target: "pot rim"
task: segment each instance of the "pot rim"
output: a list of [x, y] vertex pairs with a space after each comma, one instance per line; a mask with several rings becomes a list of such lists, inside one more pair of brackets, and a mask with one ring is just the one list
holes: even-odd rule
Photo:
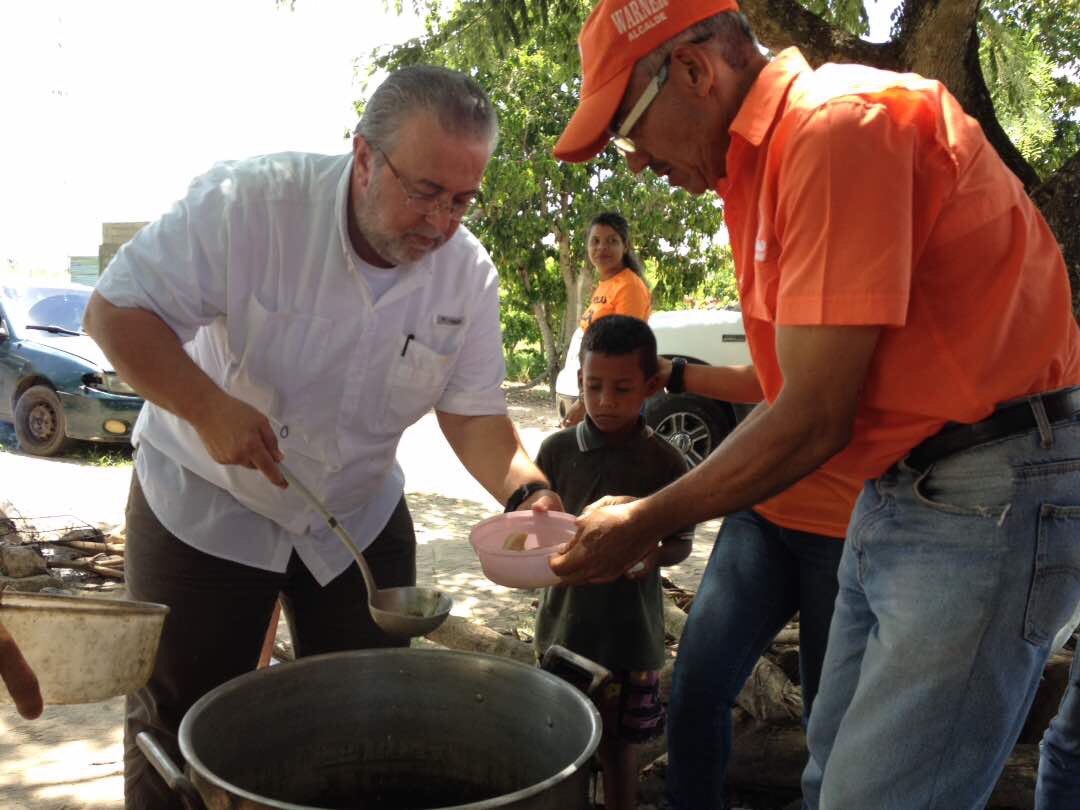
[[389, 648], [384, 649], [345, 651], [306, 657], [289, 663], [252, 671], [236, 677], [208, 692], [189, 708], [180, 724], [178, 737], [181, 753], [188, 766], [202, 779], [235, 796], [281, 810], [317, 810], [316, 806], [296, 804], [273, 799], [238, 787], [210, 770], [195, 752], [191, 737], [191, 727], [200, 713], [222, 695], [245, 688], [250, 681], [273, 677], [282, 672], [296, 672], [296, 668], [314, 667], [325, 661], [345, 658], [396, 657], [422, 655], [450, 658], [461, 657], [490, 661], [498, 666], [517, 668], [553, 683], [586, 710], [591, 721], [591, 732], [584, 750], [567, 766], [542, 781], [516, 791], [478, 802], [461, 805], [448, 805], [428, 810], [489, 810], [510, 805], [539, 794], [570, 777], [584, 766], [596, 751], [602, 732], [601, 718], [593, 702], [582, 692], [559, 677], [538, 667], [533, 667], [506, 657], [474, 652], [440, 649]]

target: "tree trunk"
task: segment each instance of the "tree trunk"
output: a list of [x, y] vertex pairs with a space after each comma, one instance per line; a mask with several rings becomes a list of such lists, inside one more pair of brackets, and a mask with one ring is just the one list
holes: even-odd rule
[[532, 294], [532, 281], [526, 268], [519, 268], [518, 272], [523, 286], [533, 301], [531, 308], [541, 334], [543, 352], [547, 363], [547, 375], [551, 383], [551, 395], [554, 402], [554, 381], [559, 369], [558, 360], [559, 354], [549, 320], [546, 302], [539, 297]]
[[562, 354], [556, 344], [553, 332], [548, 321], [547, 308], [543, 302], [533, 303], [533, 311], [541, 333], [543, 350], [547, 363], [550, 397], [553, 404], [555, 399], [555, 381], [561, 367], [558, 359]]
[[1074, 312], [1080, 313], [1080, 152], [1068, 160], [1054, 175], [1031, 192], [1032, 198], [1040, 209], [1058, 240], [1065, 258], [1072, 286]]

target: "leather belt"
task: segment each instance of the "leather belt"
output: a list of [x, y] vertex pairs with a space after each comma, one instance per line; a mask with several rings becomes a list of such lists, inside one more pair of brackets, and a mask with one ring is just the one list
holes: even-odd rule
[[918, 470], [924, 470], [940, 459], [975, 446], [1032, 430], [1038, 426], [1031, 400], [1041, 399], [1049, 424], [1069, 419], [1080, 412], [1080, 386], [1031, 397], [1001, 406], [989, 417], [977, 423], [949, 425], [914, 448], [904, 460], [907, 465]]

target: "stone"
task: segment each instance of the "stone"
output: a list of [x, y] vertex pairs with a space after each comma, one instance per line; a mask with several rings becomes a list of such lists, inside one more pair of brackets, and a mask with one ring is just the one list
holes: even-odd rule
[[82, 541], [97, 542], [105, 542], [105, 534], [99, 529], [91, 527], [70, 530], [61, 537], [58, 542]]
[[43, 574], [48, 574], [48, 567], [44, 558], [36, 549], [26, 546], [1, 546], [0, 551], [0, 565], [7, 576], [14, 578], [23, 578]]
[[17, 592], [34, 593], [47, 589], [63, 589], [64, 583], [59, 579], [51, 575], [40, 575], [16, 578], [0, 575], [0, 591], [9, 590]]

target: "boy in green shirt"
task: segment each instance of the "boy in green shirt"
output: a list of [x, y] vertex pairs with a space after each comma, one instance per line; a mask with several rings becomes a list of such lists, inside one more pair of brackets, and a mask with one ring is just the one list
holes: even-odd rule
[[[551, 644], [559, 644], [608, 668], [614, 676], [611, 686], [596, 700], [605, 724], [599, 752], [603, 770], [605, 805], [610, 810], [627, 810], [635, 807], [638, 771], [635, 745], [663, 733], [664, 713], [659, 698], [658, 675], [666, 655], [659, 566], [678, 564], [690, 554], [693, 526], [671, 537], [660, 538], [647, 556], [611, 583], [545, 589], [541, 599], [536, 624], [536, 644], [541, 655]], [[629, 316], [609, 315], [594, 322], [582, 340], [579, 384], [587, 415], [583, 422], [547, 437], [540, 449], [536, 463], [562, 498], [567, 511], [576, 514], [605, 495], [645, 496], [669, 484], [687, 470], [686, 462], [676, 450], [645, 425], [640, 415], [644, 401], [661, 388], [655, 338], [647, 323]]]

